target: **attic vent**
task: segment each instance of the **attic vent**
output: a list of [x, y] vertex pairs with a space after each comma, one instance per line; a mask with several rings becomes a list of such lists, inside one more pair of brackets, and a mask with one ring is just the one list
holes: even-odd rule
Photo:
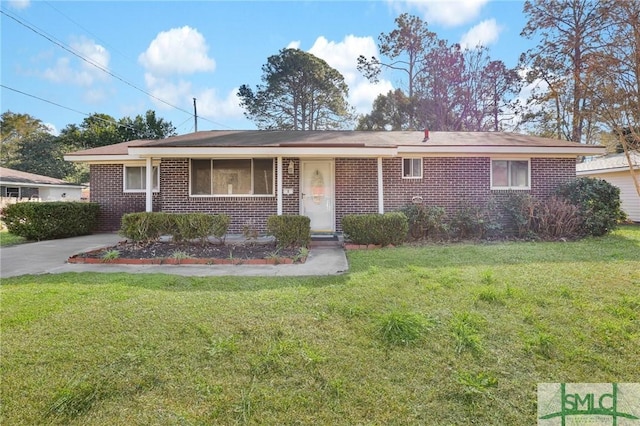
[[426, 129], [424, 131], [424, 139], [422, 141], [423, 143], [428, 141], [429, 139], [429, 131], [430, 130]]

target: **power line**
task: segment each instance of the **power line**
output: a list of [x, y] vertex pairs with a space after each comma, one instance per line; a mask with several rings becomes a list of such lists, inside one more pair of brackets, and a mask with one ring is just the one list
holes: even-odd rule
[[[140, 88], [114, 73], [110, 71], [101, 65], [85, 57], [81, 54], [54, 37], [44, 33], [44, 30], [39, 29], [34, 25], [26, 22], [8, 13], [4, 10], [0, 8], [0, 13], [1, 13], [21, 25], [75, 56], [105, 73], [148, 96], [177, 110], [185, 113], [192, 117], [192, 113], [189, 111], [174, 105]], [[207, 117], [200, 117], [200, 118], [213, 124], [221, 127], [230, 128], [227, 126], [222, 124], [206, 118]]]
[[[40, 97], [22, 91], [17, 89], [12, 88], [2, 84], [0, 84], [0, 87], [4, 88], [29, 97], [42, 101], [73, 112], [90, 117], [92, 117], [97, 120], [116, 125], [117, 126], [126, 128], [133, 131], [137, 131], [138, 130], [128, 125], [122, 124], [115, 121], [107, 120], [95, 115], [90, 114], [79, 111], [74, 109]], [[191, 118], [187, 119], [191, 121]]]

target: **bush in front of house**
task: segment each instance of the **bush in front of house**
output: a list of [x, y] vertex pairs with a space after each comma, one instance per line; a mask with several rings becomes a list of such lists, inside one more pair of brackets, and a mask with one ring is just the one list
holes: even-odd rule
[[433, 239], [446, 237], [448, 230], [448, 226], [446, 216], [446, 212], [444, 208], [436, 206], [427, 206], [419, 204], [411, 204], [404, 207], [400, 211], [408, 218], [409, 232], [410, 238], [414, 240]]
[[6, 206], [1, 213], [2, 219], [10, 233], [35, 241], [65, 238], [89, 234], [96, 228], [99, 210], [98, 203], [74, 202], [22, 202]]
[[400, 245], [406, 240], [409, 229], [409, 223], [406, 215], [401, 212], [391, 212], [382, 214], [349, 214], [342, 217], [342, 229], [348, 240], [355, 244], [371, 244], [384, 246], [391, 245]]
[[157, 241], [162, 235], [170, 235], [175, 242], [199, 239], [203, 244], [207, 241], [209, 236], [214, 236], [221, 240], [227, 232], [230, 221], [230, 216], [223, 214], [214, 215], [202, 213], [174, 213], [152, 212], [138, 212], [123, 215], [119, 234], [132, 241], [139, 242]]
[[123, 215], [121, 219], [121, 227], [118, 233], [129, 240], [136, 242], [148, 242], [157, 240], [166, 233], [169, 228], [167, 213], [153, 212], [140, 212], [136, 213], [128, 213]]
[[172, 236], [173, 241], [178, 242], [188, 240], [199, 239], [203, 244], [207, 242], [209, 236], [214, 236], [219, 239], [222, 240], [228, 229], [230, 218], [228, 215], [222, 214], [214, 215], [202, 213], [184, 213], [180, 214], [168, 214], [168, 219], [170, 228], [169, 232]]
[[311, 239], [310, 218], [306, 216], [296, 215], [273, 215], [268, 217], [266, 226], [268, 235], [272, 235], [275, 239], [278, 247], [307, 247]]
[[559, 187], [556, 192], [556, 195], [565, 199], [578, 207], [582, 221], [581, 228], [585, 235], [598, 236], [604, 235], [614, 229], [620, 221], [624, 220], [626, 216], [621, 207], [620, 192], [619, 188], [602, 179], [583, 177], [571, 181]]
[[464, 240], [469, 239], [482, 239], [493, 236], [501, 236], [503, 227], [501, 222], [502, 218], [493, 204], [492, 200], [485, 208], [468, 202], [462, 203], [458, 209], [451, 217], [449, 224], [449, 234], [451, 238]]

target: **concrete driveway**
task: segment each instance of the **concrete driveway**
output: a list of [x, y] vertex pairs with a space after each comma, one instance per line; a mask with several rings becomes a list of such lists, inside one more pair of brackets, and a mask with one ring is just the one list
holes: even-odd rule
[[348, 270], [348, 263], [343, 248], [335, 246], [326, 246], [312, 247], [305, 264], [273, 265], [122, 265], [100, 264], [71, 264], [66, 262], [69, 257], [78, 253], [114, 245], [123, 238], [113, 232], [69, 238], [21, 244], [0, 248], [0, 278], [6, 278], [20, 275], [73, 272], [99, 272], [158, 273], [193, 276], [317, 276], [342, 274]]

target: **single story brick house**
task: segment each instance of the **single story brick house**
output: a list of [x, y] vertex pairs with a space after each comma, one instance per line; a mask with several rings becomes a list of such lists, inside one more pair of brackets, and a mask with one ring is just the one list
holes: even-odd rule
[[[637, 192], [626, 155], [622, 153], [610, 154], [600, 157], [578, 164], [576, 168], [578, 177], [591, 177], [605, 180], [620, 189], [621, 208], [627, 215], [629, 220], [636, 222], [640, 222], [640, 196]], [[640, 180], [640, 152], [636, 151], [631, 151], [629, 155], [636, 177]]]
[[489, 199], [523, 191], [539, 197], [547, 197], [559, 185], [576, 177], [576, 157], [604, 154], [603, 147], [511, 133], [485, 132], [440, 132], [416, 131], [394, 132], [343, 131], [257, 131], [204, 131], [157, 140], [138, 140], [67, 154], [65, 160], [90, 164], [91, 201], [101, 204], [100, 226], [103, 231], [118, 230], [123, 213], [146, 211], [226, 213], [231, 216], [230, 233], [240, 233], [245, 225], [264, 232], [267, 216], [297, 214], [309, 216], [313, 233], [341, 233], [341, 218], [348, 213], [382, 213], [397, 210], [411, 203], [440, 206], [453, 213], [464, 203], [486, 204]]

